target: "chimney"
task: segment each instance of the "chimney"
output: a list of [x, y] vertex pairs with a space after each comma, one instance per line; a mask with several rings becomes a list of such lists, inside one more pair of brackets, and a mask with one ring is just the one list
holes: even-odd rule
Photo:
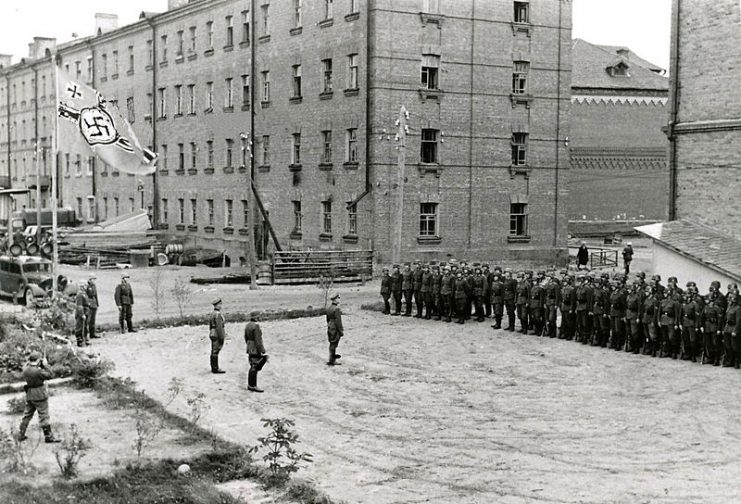
[[99, 35], [118, 29], [118, 14], [95, 13], [95, 35]]
[[11, 65], [12, 57], [12, 55], [6, 54], [0, 54], [0, 69], [3, 68], [7, 67]]
[[168, 0], [168, 11], [179, 8], [189, 3], [189, 0]]
[[47, 51], [52, 52], [56, 49], [56, 38], [44, 37], [34, 37], [33, 42], [28, 44], [29, 46], [29, 59], [39, 59], [45, 57]]

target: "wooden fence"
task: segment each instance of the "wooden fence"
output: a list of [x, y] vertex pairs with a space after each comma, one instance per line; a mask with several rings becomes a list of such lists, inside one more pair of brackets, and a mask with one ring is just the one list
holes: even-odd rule
[[273, 284], [282, 284], [317, 283], [321, 277], [330, 278], [335, 282], [343, 282], [358, 281], [364, 278], [371, 278], [372, 272], [373, 251], [274, 251], [272, 260]]

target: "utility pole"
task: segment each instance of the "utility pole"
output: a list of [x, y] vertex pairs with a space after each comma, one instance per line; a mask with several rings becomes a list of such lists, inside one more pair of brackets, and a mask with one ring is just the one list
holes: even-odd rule
[[396, 122], [398, 129], [396, 136], [398, 153], [398, 182], [397, 184], [398, 194], [392, 226], [392, 263], [397, 264], [401, 263], [401, 254], [403, 230], [403, 216], [405, 176], [405, 156], [407, 127], [408, 112], [402, 104], [400, 109], [399, 118]]
[[[250, 290], [257, 290], [257, 280], [254, 232], [253, 190], [253, 177], [252, 170], [253, 166], [252, 157], [252, 134], [248, 135], [244, 133], [240, 133], [240, 137], [242, 141], [242, 155], [245, 165], [247, 177], [247, 221], [245, 225], [247, 229], [247, 256], [250, 268]], [[249, 154], [249, 162], [245, 155]]]
[[41, 147], [37, 138], [35, 145], [36, 191], [36, 234], [37, 244], [40, 245], [41, 215], [41, 192], [40, 169]]

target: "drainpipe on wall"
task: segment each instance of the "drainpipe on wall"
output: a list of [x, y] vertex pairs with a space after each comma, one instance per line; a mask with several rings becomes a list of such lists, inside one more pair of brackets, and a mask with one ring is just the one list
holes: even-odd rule
[[669, 141], [669, 206], [668, 219], [671, 221], [677, 219], [677, 205], [676, 201], [678, 189], [677, 184], [677, 139], [675, 128], [678, 121], [679, 97], [679, 60], [680, 20], [681, 0], [673, 0], [673, 13], [674, 17], [672, 25], [672, 50], [670, 68], [670, 86], [672, 91], [669, 123], [666, 130]]
[[[151, 63], [152, 69], [152, 82], [151, 86], [152, 98], [152, 108], [151, 112], [152, 124], [152, 151], [157, 152], [157, 131], [156, 127], [157, 119], [157, 61], [157, 45], [156, 28], [153, 20], [148, 17], [148, 21], [152, 29], [152, 59]], [[154, 230], [159, 229], [159, 189], [158, 180], [159, 162], [158, 162], [152, 175], [153, 179], [153, 208], [152, 226]]]
[[554, 213], [553, 246], [555, 249], [558, 245], [559, 199], [559, 180], [560, 158], [560, 149], [561, 145], [560, 134], [561, 91], [561, 72], [562, 50], [562, 39], [561, 35], [562, 25], [562, 2], [559, 1], [558, 43], [557, 60], [557, 79], [556, 124], [555, 177], [554, 206]]
[[[94, 209], [94, 221], [95, 223], [99, 222], [98, 194], [97, 193], [97, 158], [92, 156], [92, 164], [91, 168], [92, 172], [91, 183], [91, 191], [93, 199]], [[87, 43], [90, 49], [92, 65], [91, 81], [90, 85], [94, 90], [96, 87], [95, 83], [96, 81], [96, 53], [95, 48], [89, 40]]]

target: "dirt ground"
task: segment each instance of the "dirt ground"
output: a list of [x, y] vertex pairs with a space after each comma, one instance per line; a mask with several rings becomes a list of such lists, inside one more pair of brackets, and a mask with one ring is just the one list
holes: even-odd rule
[[[210, 407], [201, 422], [228, 439], [251, 446], [264, 431], [259, 418], [283, 416], [293, 418], [303, 441], [299, 448], [314, 454], [316, 463], [301, 472], [333, 497], [352, 503], [625, 503], [728, 503], [741, 501], [738, 458], [741, 447], [741, 403], [736, 398], [741, 382], [739, 371], [616, 352], [555, 340], [492, 330], [488, 323], [459, 325], [362, 312], [352, 305], [345, 317], [346, 336], [341, 342], [342, 367], [327, 368], [324, 318], [262, 323], [265, 343], [271, 359], [259, 377], [265, 395], [246, 391], [246, 362], [241, 323], [226, 327], [229, 337], [220, 359], [227, 375], [209, 374], [207, 329], [192, 327], [165, 329], [104, 338], [96, 349], [116, 362], [115, 374], [133, 377], [154, 399], [165, 400], [169, 379], [180, 376], [190, 390], [206, 393]], [[181, 397], [170, 408], [186, 415], [187, 406]]]
[[[94, 393], [66, 388], [53, 389], [53, 395], [50, 399], [50, 415], [55, 436], [61, 439], [69, 437], [69, 424], [76, 424], [81, 437], [90, 441], [91, 447], [81, 460], [79, 467], [80, 478], [87, 479], [110, 474], [113, 470], [137, 459], [134, 443], [136, 439], [134, 411], [123, 409], [112, 410], [106, 407]], [[30, 439], [23, 444], [32, 468], [27, 483], [47, 484], [60, 475], [54, 453], [61, 445], [44, 443], [37, 415], [32, 420], [27, 433]], [[144, 447], [142, 461], [165, 458], [186, 459], [199, 455], [211, 449], [210, 445], [194, 441], [186, 432], [164, 427], [150, 444]], [[25, 396], [21, 394], [0, 395], [0, 427], [7, 433], [13, 425], [17, 430], [22, 414], [9, 414], [8, 403], [11, 399]]]

